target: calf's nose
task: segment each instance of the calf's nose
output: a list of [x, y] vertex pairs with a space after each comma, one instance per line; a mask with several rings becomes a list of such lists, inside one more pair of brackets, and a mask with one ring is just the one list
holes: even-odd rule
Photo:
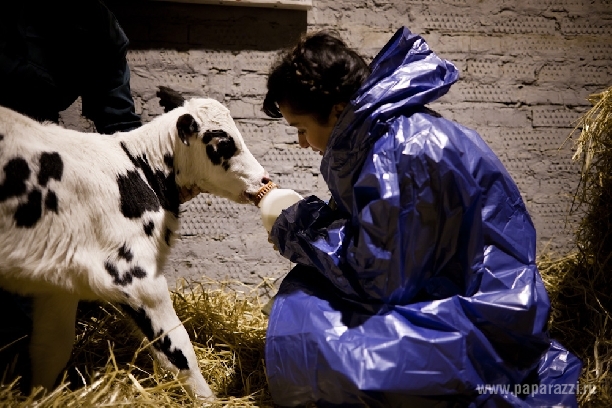
[[266, 170], [264, 177], [261, 180], [262, 184], [264, 184], [264, 185], [271, 181], [270, 177], [269, 179], [269, 174]]

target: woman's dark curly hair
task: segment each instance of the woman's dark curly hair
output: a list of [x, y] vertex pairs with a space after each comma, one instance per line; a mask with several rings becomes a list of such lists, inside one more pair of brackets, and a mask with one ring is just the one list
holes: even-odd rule
[[282, 117], [278, 104], [286, 104], [297, 114], [314, 114], [319, 122], [326, 123], [334, 105], [349, 101], [351, 97], [362, 85], [370, 73], [368, 65], [358, 53], [351, 49], [336, 35], [327, 31], [321, 31], [304, 36], [294, 48], [283, 53], [272, 67], [267, 83], [268, 91], [263, 104], [263, 112], [274, 119]]

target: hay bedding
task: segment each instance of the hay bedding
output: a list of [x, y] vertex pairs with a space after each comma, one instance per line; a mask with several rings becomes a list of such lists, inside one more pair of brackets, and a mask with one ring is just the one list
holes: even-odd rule
[[589, 98], [593, 107], [582, 116], [571, 136], [578, 135], [574, 143], [575, 150], [574, 159], [582, 164], [580, 182], [574, 198], [571, 213], [580, 215], [581, 219], [575, 235], [575, 249], [567, 255], [556, 259], [551, 256], [539, 259], [539, 266], [552, 303], [550, 326], [551, 335], [559, 340], [584, 362], [580, 384], [586, 392], [578, 394], [580, 407], [612, 407], [612, 321], [611, 317], [612, 309], [612, 87]]
[[[0, 407], [121, 407], [191, 407], [198, 406], [175, 380], [173, 375], [159, 368], [146, 348], [147, 341], [139, 342], [140, 336], [129, 318], [110, 304], [85, 304], [80, 306], [77, 322], [77, 338], [67, 374], [59, 388], [50, 394], [42, 397], [33, 395], [26, 397], [20, 393], [18, 383], [14, 382], [0, 387]], [[203, 374], [220, 399], [209, 407], [267, 407], [272, 405], [266, 382], [263, 351], [267, 320], [261, 311], [263, 303], [259, 295], [262, 286], [270, 286], [269, 281], [263, 281], [260, 287], [243, 292], [236, 288], [241, 284], [234, 282], [199, 282], [189, 285], [189, 290], [181, 288], [173, 292], [173, 302], [178, 315], [190, 334]], [[80, 384], [76, 388], [69, 384]]]
[[[576, 249], [560, 259], [550, 255], [541, 257], [538, 264], [552, 303], [550, 333], [583, 360], [584, 366], [580, 382], [586, 392], [578, 395], [580, 407], [597, 407], [612, 406], [612, 251], [612, 87], [590, 98], [594, 106], [580, 120], [571, 136], [577, 133], [574, 159], [582, 161], [582, 172], [572, 211], [583, 216], [576, 234]], [[85, 306], [79, 311], [77, 340], [68, 375], [57, 390], [44, 397], [22, 395], [16, 382], [0, 387], [0, 407], [179, 407], [196, 405], [169, 373], [160, 371], [145, 348], [147, 343], [139, 343], [132, 322], [108, 304], [99, 306]], [[177, 313], [190, 333], [204, 374], [220, 399], [212, 407], [265, 407], [273, 405], [266, 384], [264, 361], [264, 343], [267, 320], [261, 311], [262, 303], [257, 290], [244, 293], [236, 290], [235, 283], [196, 283], [195, 289], [173, 291], [173, 299]], [[71, 383], [85, 385], [71, 388]]]

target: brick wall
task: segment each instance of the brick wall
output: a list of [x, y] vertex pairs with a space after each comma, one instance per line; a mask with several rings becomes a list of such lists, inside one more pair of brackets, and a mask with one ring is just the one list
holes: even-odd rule
[[[566, 217], [577, 184], [579, 167], [571, 161], [572, 149], [571, 140], [566, 142], [576, 119], [590, 106], [586, 96], [612, 86], [612, 0], [477, 0], [369, 0], [359, 1], [313, 0], [314, 7], [308, 11], [171, 3], [167, 2], [107, 0], [132, 42], [128, 58], [132, 73], [132, 88], [138, 111], [145, 122], [162, 112], [155, 94], [158, 85], [168, 85], [190, 96], [208, 96], [227, 104], [253, 153], [281, 185], [306, 193], [329, 198], [319, 172], [320, 156], [297, 147], [295, 130], [264, 116], [260, 110], [265, 90], [266, 73], [278, 50], [292, 44], [302, 32], [331, 27], [367, 58], [372, 58], [402, 24], [424, 37], [434, 51], [458, 65], [462, 79], [432, 108], [446, 116], [480, 132], [507, 167], [520, 188], [538, 231], [539, 253], [561, 254], [571, 249], [576, 217]], [[281, 277], [292, 265], [273, 251], [255, 209], [203, 194], [181, 207], [181, 240], [174, 249], [165, 271], [171, 283], [179, 277], [198, 280], [205, 276], [257, 284], [264, 278]], [[67, 127], [91, 131], [93, 126], [81, 117], [78, 102], [61, 116]]]

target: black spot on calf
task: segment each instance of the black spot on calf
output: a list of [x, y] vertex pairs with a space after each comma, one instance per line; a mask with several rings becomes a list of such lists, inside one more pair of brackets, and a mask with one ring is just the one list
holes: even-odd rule
[[[207, 155], [213, 164], [220, 165], [227, 171], [229, 168], [229, 164], [227, 161], [236, 154], [238, 150], [235, 143], [234, 139], [222, 130], [208, 130], [204, 135], [202, 140], [206, 145], [206, 151]], [[218, 139], [216, 144], [212, 143], [213, 139], [214, 138]]]
[[170, 155], [164, 155], [164, 163], [168, 168], [165, 173], [160, 169], [153, 169], [150, 165], [145, 157], [136, 157], [129, 152], [126, 145], [122, 143], [121, 146], [124, 151], [130, 160], [137, 168], [141, 169], [145, 177], [147, 184], [157, 197], [159, 203], [164, 210], [169, 211], [177, 217], [178, 217], [180, 201], [179, 200], [179, 193], [175, 178], [173, 171], [173, 157]]
[[118, 253], [119, 257], [124, 259], [129, 262], [133, 259], [133, 255], [130, 249], [128, 248], [127, 247], [125, 243], [119, 249]]
[[14, 217], [17, 226], [22, 227], [31, 227], [35, 225], [42, 216], [42, 194], [40, 190], [34, 188], [28, 195], [27, 202], [20, 204], [15, 212]]
[[155, 190], [159, 197], [163, 208], [178, 217], [180, 204], [179, 197], [179, 191], [176, 183], [174, 174], [173, 172], [165, 176], [162, 172], [158, 171], [155, 174], [156, 186]]
[[213, 145], [207, 145], [206, 147], [206, 151], [207, 155], [212, 163], [216, 165], [220, 165], [222, 161], [220, 156], [217, 152]]
[[63, 173], [63, 162], [60, 156], [56, 151], [51, 153], [42, 153], [40, 160], [40, 169], [38, 175], [38, 182], [42, 187], [46, 186], [49, 180], [53, 178], [60, 181]]
[[120, 279], [120, 276], [119, 271], [116, 266], [108, 261], [106, 261], [104, 265], [104, 266], [106, 270], [114, 279], [114, 283], [116, 284], [125, 285], [122, 283], [122, 279]]
[[181, 370], [189, 370], [189, 365], [187, 359], [181, 349], [173, 348], [169, 335], [162, 335], [163, 331], [155, 332], [151, 320], [143, 308], [136, 310], [127, 305], [121, 305], [122, 309], [132, 318], [146, 337], [151, 341], [155, 340], [152, 344], [154, 348], [162, 352], [174, 366]]
[[174, 157], [170, 154], [165, 154], [164, 157], [164, 162], [168, 168], [169, 170], [173, 170], [174, 166]]
[[213, 138], [217, 137], [224, 138], [230, 137], [224, 130], [220, 129], [212, 129], [214, 130], [209, 130], [205, 132], [204, 131], [203, 140], [202, 138], [203, 143], [207, 144], [211, 142]]
[[122, 277], [116, 265], [112, 264], [110, 261], [106, 261], [104, 265], [106, 271], [114, 278], [114, 283], [121, 286], [125, 286], [132, 283], [133, 279], [137, 278], [141, 279], [146, 277], [147, 275], [145, 270], [137, 266], [131, 267]]
[[122, 214], [128, 218], [140, 218], [145, 211], [158, 211], [160, 207], [160, 203], [158, 198], [154, 192], [140, 176], [137, 171], [132, 170], [123, 175], [118, 175], [117, 180], [120, 196], [120, 206]]
[[217, 146], [217, 152], [223, 159], [228, 160], [234, 156], [237, 152], [237, 148], [235, 142], [233, 138], [228, 136], [227, 138], [220, 140]]
[[10, 159], [3, 168], [5, 175], [5, 180], [0, 186], [0, 202], [10, 198], [22, 195], [26, 192], [26, 182], [30, 175], [31, 171], [26, 160], [20, 157]]
[[[180, 370], [185, 370], [189, 369], [189, 365], [187, 359], [181, 350], [176, 348], [172, 348], [172, 343], [170, 337], [167, 335], [165, 335], [152, 344], [154, 347], [164, 353], [170, 362]], [[161, 335], [161, 331], [158, 336]]]
[[168, 228], [166, 228], [165, 232], [164, 239], [167, 245], [170, 246], [170, 240], [172, 236], [172, 231]]
[[154, 230], [155, 224], [152, 222], [154, 221], [150, 221], [144, 225], [144, 231], [147, 236], [152, 236]]
[[147, 275], [146, 271], [143, 269], [137, 266], [135, 266], [131, 268], [130, 269], [128, 272], [133, 277], [141, 279], [146, 277]]
[[0, 134], [0, 140], [1, 142], [4, 138], [4, 135]]
[[[8, 161], [3, 169], [5, 174], [5, 180], [0, 186], [0, 202], [8, 199], [12, 197], [19, 197], [27, 194], [26, 201], [19, 204], [15, 212], [14, 217], [17, 226], [29, 228], [35, 225], [41, 218], [43, 214], [43, 203], [44, 209], [58, 213], [58, 197], [53, 191], [47, 190], [45, 195], [41, 189], [34, 188], [28, 193], [26, 183], [31, 174], [31, 170], [26, 160], [20, 157], [16, 157]], [[52, 178], [60, 180], [63, 172], [63, 163], [58, 153], [42, 153], [40, 160], [40, 169], [37, 180], [41, 187], [46, 187], [48, 181]]]
[[58, 199], [55, 193], [54, 192], [49, 190], [45, 198], [45, 207], [47, 210], [52, 211], [56, 213], [58, 213]]

